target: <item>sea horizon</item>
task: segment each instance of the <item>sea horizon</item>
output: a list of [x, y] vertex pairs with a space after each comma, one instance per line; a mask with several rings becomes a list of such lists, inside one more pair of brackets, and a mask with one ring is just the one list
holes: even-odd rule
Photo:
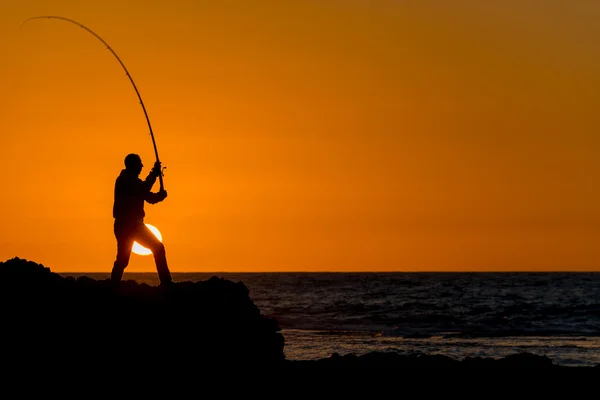
[[[512, 274], [519, 273], [529, 274], [542, 273], [547, 274], [556, 273], [560, 274], [569, 273], [600, 273], [600, 270], [508, 270], [463, 270], [449, 271], [445, 270], [439, 271], [418, 271], [414, 270], [408, 271], [320, 271], [315, 271], [197, 271], [177, 272], [171, 271], [171, 275], [196, 274], [269, 274], [273, 273], [278, 274], [458, 274], [462, 273], [471, 274], [475, 273], [486, 274], [497, 274], [508, 273]], [[110, 274], [110, 269], [102, 272], [82, 271], [69, 272], [51, 271], [62, 275], [76, 274], [74, 275], [93, 274]], [[125, 271], [124, 275], [141, 274], [156, 274], [156, 271], [139, 271], [129, 272]]]

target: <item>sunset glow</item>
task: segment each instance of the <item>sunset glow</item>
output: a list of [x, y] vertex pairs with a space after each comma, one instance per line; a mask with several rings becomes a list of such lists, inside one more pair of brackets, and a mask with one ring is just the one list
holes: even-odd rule
[[[145, 206], [147, 218], [161, 228], [171, 271], [335, 271], [600, 270], [600, 62], [600, 2], [579, 2], [576, 8], [557, 0], [372, 1], [302, 0], [150, 1], [4, 0], [0, 9], [0, 44], [4, 54], [0, 69], [0, 162], [5, 193], [0, 198], [0, 261], [17, 256], [45, 264], [55, 271], [109, 272], [117, 252], [111, 213], [114, 183], [129, 152], [139, 153], [144, 163], [143, 179], [156, 160], [147, 124], [135, 92], [118, 62], [98, 40], [73, 24], [39, 19], [20, 26], [25, 19], [39, 15], [60, 15], [80, 21], [103, 37], [125, 63], [144, 99], [165, 171], [164, 183], [169, 196], [163, 203]], [[156, 271], [152, 257], [132, 257], [127, 272]]]

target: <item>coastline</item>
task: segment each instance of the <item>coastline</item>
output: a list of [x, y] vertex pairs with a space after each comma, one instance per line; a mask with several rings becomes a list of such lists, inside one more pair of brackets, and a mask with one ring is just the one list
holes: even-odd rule
[[362, 355], [333, 353], [328, 357], [312, 360], [290, 360], [285, 357], [285, 338], [276, 319], [264, 316], [250, 297], [248, 288], [241, 282], [234, 282], [214, 276], [207, 280], [196, 282], [178, 282], [166, 291], [158, 287], [126, 279], [116, 291], [107, 280], [97, 280], [84, 276], [64, 277], [35, 262], [14, 258], [0, 264], [0, 300], [9, 306], [4, 314], [5, 324], [11, 328], [0, 331], [5, 359], [15, 361], [22, 359], [38, 362], [59, 359], [86, 369], [103, 362], [112, 362], [126, 355], [128, 364], [139, 368], [159, 362], [168, 365], [194, 363], [197, 367], [218, 366], [228, 367], [345, 368], [524, 368], [581, 369], [600, 368], [600, 364], [590, 367], [559, 366], [548, 357], [522, 352], [497, 359], [486, 357], [466, 357], [460, 361], [444, 355], [426, 354], [405, 355], [394, 352], [371, 352]]

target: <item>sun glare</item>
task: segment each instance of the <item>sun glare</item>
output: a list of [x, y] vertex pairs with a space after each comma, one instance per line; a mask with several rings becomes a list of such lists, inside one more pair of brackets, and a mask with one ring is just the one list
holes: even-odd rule
[[[136, 242], [134, 242], [132, 250], [133, 253], [140, 255], [148, 255], [152, 254], [151, 250], [148, 249]], [[162, 236], [158, 229], [154, 226], [146, 223], [145, 225], [149, 228], [152, 233], [162, 242]]]

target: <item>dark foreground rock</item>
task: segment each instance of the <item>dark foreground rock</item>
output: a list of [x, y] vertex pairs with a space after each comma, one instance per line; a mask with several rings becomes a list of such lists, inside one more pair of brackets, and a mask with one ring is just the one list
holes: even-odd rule
[[127, 369], [145, 367], [151, 370], [184, 367], [191, 370], [219, 366], [230, 368], [275, 367], [298, 368], [561, 368], [547, 358], [530, 354], [519, 354], [498, 360], [477, 358], [458, 361], [444, 356], [414, 356], [375, 352], [360, 356], [335, 354], [322, 360], [300, 361], [285, 360], [284, 339], [277, 321], [262, 315], [251, 299], [247, 287], [242, 283], [215, 277], [200, 282], [177, 282], [168, 290], [131, 281], [123, 281], [119, 290], [112, 289], [109, 280], [96, 280], [86, 277], [64, 277], [37, 263], [17, 258], [0, 263], [0, 348], [3, 364], [19, 363], [29, 365], [60, 366], [83, 370], [121, 366]]
[[0, 264], [0, 300], [2, 307], [0, 337], [3, 357], [46, 361], [50, 359], [80, 364], [91, 362], [97, 365], [105, 363], [163, 365], [184, 360], [193, 364], [246, 366], [259, 364], [278, 365], [284, 361], [284, 340], [276, 321], [264, 316], [251, 300], [246, 285], [215, 277], [202, 282], [177, 282], [168, 290], [131, 281], [123, 281], [117, 292], [112, 288], [109, 280], [96, 280], [86, 277], [63, 277], [34, 262], [14, 258]]

